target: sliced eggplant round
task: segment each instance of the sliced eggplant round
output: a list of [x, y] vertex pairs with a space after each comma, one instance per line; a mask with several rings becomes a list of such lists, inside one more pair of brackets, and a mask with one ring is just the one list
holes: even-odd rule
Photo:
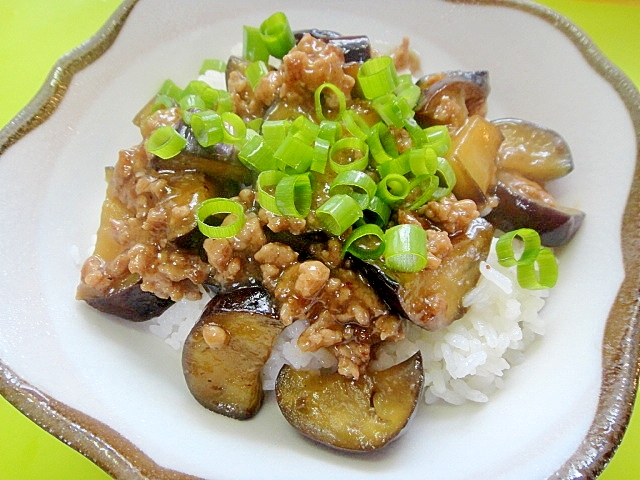
[[196, 400], [206, 408], [222, 415], [241, 420], [253, 417], [261, 406], [263, 398], [261, 371], [271, 352], [273, 344], [283, 327], [277, 316], [272, 297], [263, 287], [253, 286], [220, 293], [209, 302], [202, 315], [189, 334], [183, 347], [182, 358], [183, 371], [188, 388]]
[[417, 353], [407, 360], [386, 370], [368, 372], [355, 381], [337, 373], [297, 370], [287, 365], [282, 368], [276, 380], [276, 396], [279, 408], [289, 423], [306, 437], [332, 448], [357, 452], [369, 451], [381, 448], [397, 437], [407, 425], [415, 410], [422, 391], [424, 377], [421, 353]]
[[562, 136], [554, 131], [525, 120], [508, 118], [491, 121], [503, 134], [503, 140], [498, 151], [497, 160], [497, 168], [517, 173], [533, 181], [541, 184], [561, 177], [571, 172], [574, 167], [573, 160], [569, 146]]
[[495, 227], [505, 232], [524, 227], [535, 229], [540, 235], [542, 244], [551, 247], [561, 246], [569, 242], [579, 229], [585, 217], [585, 213], [579, 210], [559, 205], [556, 201], [541, 185], [515, 173], [504, 171], [497, 173], [497, 183], [495, 193], [499, 200], [498, 206], [493, 209], [486, 217]]

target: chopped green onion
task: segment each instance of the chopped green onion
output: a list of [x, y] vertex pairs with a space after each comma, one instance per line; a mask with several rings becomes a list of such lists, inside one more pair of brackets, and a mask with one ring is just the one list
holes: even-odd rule
[[285, 55], [295, 46], [295, 37], [292, 31], [287, 18], [285, 14], [281, 12], [276, 12], [262, 22], [259, 30], [262, 36], [263, 42], [269, 52], [273, 57], [281, 59]]
[[[401, 82], [398, 86], [395, 91], [398, 97], [402, 98], [406, 101], [410, 108], [414, 109], [421, 95], [421, 89], [417, 85], [412, 83], [406, 84]], [[412, 82], [410, 73], [409, 75], [409, 81]]]
[[246, 133], [247, 129], [245, 124], [241, 117], [232, 112], [223, 112], [221, 116], [224, 128], [223, 131], [225, 143], [238, 144], [244, 141], [246, 137]]
[[243, 30], [243, 57], [250, 61], [256, 61], [261, 60], [265, 62], [269, 62], [269, 51], [261, 33], [258, 28], [244, 25]]
[[326, 230], [330, 233], [337, 236], [341, 235], [352, 225], [363, 216], [362, 210], [355, 199], [345, 194], [339, 194], [330, 197], [326, 202], [316, 209], [316, 215]]
[[391, 208], [381, 198], [376, 195], [371, 200], [368, 206], [363, 211], [364, 220], [368, 223], [376, 224], [380, 227], [384, 227], [388, 224], [391, 213]]
[[337, 141], [338, 139], [342, 137], [342, 128], [341, 124], [336, 121], [328, 120], [322, 120], [319, 125], [320, 129], [317, 135], [318, 137], [328, 141], [331, 145]]
[[327, 163], [330, 149], [331, 145], [330, 141], [322, 138], [321, 137], [317, 137], [314, 143], [314, 149], [313, 158], [310, 166], [310, 170], [321, 174], [325, 173]]
[[547, 289], [554, 287], [557, 282], [558, 276], [558, 268], [557, 261], [553, 252], [551, 249], [544, 247], [539, 251], [534, 263], [528, 264], [522, 264], [517, 266], [517, 275], [518, 283], [524, 288], [532, 290]]
[[405, 176], [398, 174], [392, 173], [382, 178], [382, 179], [377, 186], [377, 196], [379, 197], [388, 204], [392, 205], [402, 201], [406, 198], [410, 191], [410, 182]]
[[385, 263], [390, 269], [401, 272], [412, 273], [420, 271], [426, 267], [427, 263], [427, 251], [426, 247], [427, 241], [426, 232], [422, 227], [411, 224], [402, 224], [389, 228], [385, 233], [385, 243], [386, 245], [384, 255]]
[[411, 137], [412, 143], [414, 147], [420, 147], [427, 144], [427, 136], [424, 130], [419, 126], [414, 118], [404, 118], [404, 127]]
[[202, 64], [199, 73], [201, 75], [210, 70], [220, 72], [225, 72], [227, 67], [227, 63], [225, 61], [217, 59], [205, 59]]
[[325, 89], [329, 90], [337, 97], [338, 103], [338, 111], [334, 115], [335, 118], [340, 117], [346, 109], [346, 101], [345, 94], [335, 85], [331, 83], [324, 83], [315, 89], [314, 96], [316, 117], [321, 121], [327, 119], [324, 113], [322, 98], [322, 94]]
[[398, 150], [392, 135], [387, 126], [382, 122], [378, 122], [370, 128], [370, 133], [367, 139], [371, 155], [378, 165], [389, 161], [398, 156]]
[[179, 87], [171, 80], [167, 78], [163, 83], [158, 92], [159, 95], [166, 95], [173, 99], [176, 103], [183, 95], [183, 90]]
[[365, 97], [370, 100], [387, 94], [393, 92], [398, 83], [398, 76], [392, 58], [388, 56], [383, 56], [366, 60], [358, 70], [357, 78], [361, 89]]
[[275, 198], [278, 209], [282, 215], [300, 218], [304, 218], [309, 214], [312, 200], [312, 190], [308, 174], [298, 174], [296, 175], [285, 175], [277, 184], [275, 190]]
[[439, 184], [439, 177], [435, 175], [426, 174], [414, 178], [410, 183], [410, 192], [413, 192], [416, 188], [420, 188], [420, 193], [407, 208], [410, 210], [415, 210], [417, 209], [433, 198], [434, 194], [438, 188]]
[[[201, 233], [210, 238], [229, 238], [238, 234], [244, 225], [245, 221], [245, 216], [244, 209], [242, 205], [228, 198], [214, 198], [203, 201], [199, 206], [196, 213], [198, 227]], [[226, 225], [214, 226], [206, 224], [207, 218], [213, 215], [225, 213], [235, 216], [232, 223]]]
[[230, 93], [224, 90], [213, 89], [216, 94], [216, 97], [212, 107], [220, 114], [227, 112], [232, 112], [234, 109], [234, 103]]
[[343, 113], [341, 118], [347, 131], [356, 137], [364, 141], [366, 141], [370, 134], [371, 128], [361, 116], [356, 112], [352, 110], [348, 110]]
[[408, 157], [411, 172], [417, 177], [418, 176], [430, 174], [434, 175], [438, 167], [438, 158], [434, 149], [430, 147], [424, 147], [422, 148], [414, 148], [405, 153]]
[[405, 175], [411, 171], [410, 161], [410, 157], [406, 152], [401, 155], [397, 157], [391, 159], [385, 162], [377, 164], [377, 170], [381, 177], [384, 177], [390, 174]]
[[286, 137], [292, 123], [288, 120], [265, 120], [262, 124], [261, 131], [265, 141], [274, 151], [279, 147]]
[[452, 191], [456, 183], [456, 175], [448, 161], [443, 157], [438, 157], [438, 165], [435, 174], [439, 177], [441, 186], [433, 194], [434, 199], [439, 199], [449, 195]]
[[348, 236], [343, 245], [342, 256], [349, 253], [358, 258], [364, 260], [370, 260], [379, 258], [385, 252], [385, 246], [384, 233], [378, 225], [372, 224], [366, 224], [357, 228]]
[[257, 199], [260, 205], [267, 210], [277, 215], [282, 215], [278, 208], [275, 196], [275, 189], [277, 185], [286, 175], [284, 172], [277, 170], [267, 170], [269, 171], [264, 171], [259, 174], [256, 181]]
[[355, 170], [347, 170], [339, 173], [330, 185], [329, 192], [330, 195], [343, 194], [347, 194], [356, 200], [362, 209], [367, 208], [376, 193], [377, 186], [374, 180], [363, 171]]
[[171, 108], [176, 105], [176, 101], [168, 95], [164, 94], [157, 94], [152, 107], [152, 113], [162, 109]]
[[273, 150], [269, 147], [262, 136], [258, 134], [254, 134], [242, 147], [238, 153], [239, 160], [248, 167], [256, 171], [260, 172], [268, 170], [275, 170], [277, 165]]
[[393, 94], [389, 93], [373, 100], [371, 105], [381, 118], [384, 123], [390, 126], [399, 127], [397, 128], [404, 127], [405, 113], [397, 101], [397, 97]]
[[203, 99], [199, 96], [194, 94], [188, 94], [179, 99], [179, 105], [181, 109], [182, 113], [182, 118], [186, 124], [190, 124], [191, 116], [195, 111], [204, 110], [207, 108], [205, 103]]
[[369, 149], [367, 144], [362, 140], [356, 137], [343, 137], [335, 142], [332, 146], [329, 153], [329, 163], [332, 170], [337, 173], [347, 170], [363, 170], [367, 167], [369, 159], [368, 158]]
[[255, 90], [258, 85], [260, 81], [268, 72], [268, 68], [266, 64], [263, 60], [258, 60], [251, 63], [246, 67], [245, 71], [245, 75], [250, 85], [252, 90]]
[[222, 142], [224, 138], [224, 128], [222, 118], [219, 114], [211, 110], [202, 110], [191, 115], [190, 121], [192, 130], [198, 142], [201, 146], [206, 147]]
[[315, 140], [320, 130], [320, 126], [305, 116], [300, 115], [291, 123], [290, 134], [298, 137], [306, 143], [311, 145]]
[[427, 145], [431, 146], [436, 152], [438, 156], [444, 156], [451, 146], [451, 140], [448, 127], [444, 125], [437, 125], [423, 129], [426, 135]]
[[[533, 263], [537, 257], [541, 247], [541, 240], [539, 235], [535, 230], [528, 228], [522, 228], [502, 234], [495, 246], [499, 264], [506, 267], [518, 265], [524, 265]], [[514, 253], [513, 242], [516, 237], [522, 241], [523, 245], [523, 251], [518, 259]]]
[[263, 119], [258, 117], [248, 121], [246, 125], [247, 125], [247, 129], [250, 129], [256, 132], [260, 132], [263, 123]]
[[300, 137], [295, 135], [289, 134], [274, 153], [274, 157], [281, 163], [281, 169], [286, 170], [287, 168], [295, 173], [305, 173], [310, 167], [314, 158], [314, 147]]
[[183, 150], [187, 143], [186, 139], [177, 132], [173, 126], [165, 125], [153, 131], [153, 132], [146, 141], [145, 146], [147, 151], [163, 159], [173, 158]]

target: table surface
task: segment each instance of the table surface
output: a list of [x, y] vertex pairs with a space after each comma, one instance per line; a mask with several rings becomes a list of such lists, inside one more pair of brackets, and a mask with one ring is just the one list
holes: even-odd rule
[[[0, 103], [0, 125], [4, 125], [26, 105], [41, 86], [53, 64], [61, 56], [94, 34], [119, 5], [119, 0], [3, 0], [0, 5]], [[87, 459], [38, 427], [0, 396], [0, 478], [8, 480], [65, 479], [106, 480], [110, 477]], [[640, 87], [640, 27], [640, 0], [538, 0], [543, 4], [555, 9], [574, 22], [588, 34], [611, 61], [623, 70], [636, 85]], [[636, 402], [636, 410], [622, 443], [612, 461], [601, 476], [600, 480], [611, 480], [640, 478], [640, 402]]]

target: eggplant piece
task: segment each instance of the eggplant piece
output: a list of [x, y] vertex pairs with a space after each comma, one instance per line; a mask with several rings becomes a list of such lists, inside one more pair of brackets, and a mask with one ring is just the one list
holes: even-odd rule
[[267, 239], [268, 243], [281, 243], [287, 245], [299, 254], [299, 260], [303, 261], [313, 256], [313, 245], [326, 244], [331, 236], [324, 230], [319, 230], [309, 231], [298, 235], [294, 234], [287, 230], [278, 232], [274, 232], [268, 228], [264, 228], [264, 232]]
[[356, 267], [393, 311], [419, 326], [428, 330], [436, 330], [447, 326], [464, 314], [462, 299], [476, 284], [480, 275], [479, 266], [481, 261], [486, 260], [491, 246], [494, 228], [491, 224], [482, 218], [472, 221], [467, 231], [455, 235], [451, 238], [453, 249], [442, 261], [441, 265], [436, 270], [424, 269], [415, 273], [403, 273], [391, 271], [379, 262], [354, 260]]
[[143, 291], [141, 288], [141, 281], [137, 275], [131, 275], [133, 283], [129, 282], [125, 282], [121, 285], [112, 289], [107, 295], [96, 295], [87, 289], [78, 288], [84, 302], [104, 313], [115, 315], [121, 318], [135, 322], [141, 322], [149, 320], [160, 315], [175, 303], [170, 299], [162, 299], [150, 292]]
[[397, 437], [406, 427], [414, 412], [421, 394], [424, 378], [421, 353], [419, 351], [409, 359], [388, 369], [380, 371], [369, 371], [355, 381], [335, 372], [331, 373], [298, 370], [286, 365], [280, 371], [276, 381], [276, 398], [281, 411], [288, 422], [303, 435], [326, 446], [343, 450], [362, 452], [382, 448]]
[[455, 128], [461, 127], [468, 117], [472, 115], [485, 116], [487, 108], [486, 101], [490, 91], [489, 80], [489, 75], [487, 71], [450, 71], [422, 77], [416, 84], [421, 88], [421, 95], [415, 109], [415, 119], [422, 128], [435, 125], [448, 125]]
[[542, 244], [551, 247], [561, 246], [569, 242], [579, 229], [585, 217], [585, 213], [577, 209], [561, 206], [556, 201], [541, 185], [513, 172], [502, 171], [498, 172], [495, 193], [499, 200], [499, 204], [485, 217], [497, 228], [506, 232], [524, 227], [531, 228], [537, 231], [540, 235]]
[[573, 170], [574, 166], [573, 160], [569, 146], [562, 136], [556, 132], [533, 123], [519, 119], [505, 118], [492, 121], [502, 134], [504, 139], [498, 151], [497, 162], [497, 169], [512, 171], [521, 175], [528, 179], [541, 184], [565, 176]]
[[182, 366], [187, 385], [194, 398], [207, 409], [232, 418], [241, 420], [253, 417], [261, 406], [263, 398], [261, 371], [270, 354], [274, 341], [283, 329], [271, 295], [261, 286], [251, 286], [221, 293], [211, 300], [186, 339], [182, 354]]
[[218, 143], [208, 147], [202, 147], [198, 142], [192, 130], [188, 125], [181, 123], [176, 130], [187, 140], [186, 146], [180, 154], [168, 159], [164, 159], [154, 156], [151, 162], [152, 168], [161, 173], [166, 172], [202, 172], [219, 186], [222, 190], [218, 196], [232, 197], [237, 194], [243, 186], [249, 185], [252, 180], [252, 172], [238, 160], [238, 151], [236, 147], [230, 144]]
[[496, 161], [499, 148], [503, 139], [502, 135], [498, 128], [481, 116], [472, 115], [452, 138], [452, 144], [446, 156], [456, 176], [456, 183], [453, 189], [454, 195], [459, 199], [473, 199], [481, 212], [490, 204], [490, 193], [494, 186], [497, 168]]

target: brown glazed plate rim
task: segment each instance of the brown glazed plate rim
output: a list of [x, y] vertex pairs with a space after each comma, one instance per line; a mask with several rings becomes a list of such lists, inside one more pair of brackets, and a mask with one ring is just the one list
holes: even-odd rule
[[[615, 452], [626, 430], [635, 400], [638, 375], [638, 322], [637, 318], [640, 264], [637, 226], [640, 215], [640, 174], [637, 167], [640, 156], [637, 160], [632, 185], [624, 212], [621, 233], [625, 276], [607, 319], [602, 348], [602, 382], [597, 409], [590, 428], [580, 446], [551, 477], [556, 479], [595, 478], [600, 474]], [[62, 403], [42, 392], [14, 373], [10, 366], [0, 360], [0, 394], [37, 424], [90, 459], [116, 479], [160, 479], [195, 478], [160, 466], [131, 442], [110, 427]], [[113, 44], [139, 0], [129, 0], [124, 2], [95, 36], [59, 60], [53, 68], [45, 84], [35, 97], [0, 133], [0, 155], [51, 116], [60, 104], [75, 75], [101, 57]], [[615, 89], [629, 113], [636, 135], [637, 151], [640, 151], [640, 94], [631, 81], [606, 58], [582, 31], [564, 17], [546, 7], [518, 0], [454, 1], [450, 2], [497, 6], [518, 9], [544, 20], [563, 33], [573, 43], [593, 69]]]

